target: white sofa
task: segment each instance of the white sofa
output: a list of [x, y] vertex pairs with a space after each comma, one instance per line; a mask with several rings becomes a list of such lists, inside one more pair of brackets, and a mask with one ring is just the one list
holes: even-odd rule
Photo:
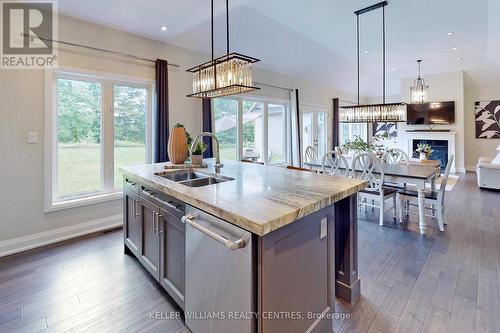
[[491, 159], [483, 157], [480, 157], [476, 168], [477, 178], [479, 188], [495, 189], [500, 190], [500, 164], [492, 163]]

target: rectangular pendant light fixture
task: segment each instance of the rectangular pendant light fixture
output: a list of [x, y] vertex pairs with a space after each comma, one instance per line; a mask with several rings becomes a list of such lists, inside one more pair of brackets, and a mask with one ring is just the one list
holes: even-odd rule
[[[357, 32], [357, 87], [358, 105], [352, 106], [340, 107], [339, 112], [339, 122], [344, 123], [362, 123], [385, 122], [406, 122], [406, 103], [386, 103], [386, 79], [385, 30], [385, 8], [388, 4], [386, 0], [381, 2], [354, 12], [356, 16]], [[383, 65], [383, 104], [360, 105], [360, 57], [359, 28], [359, 16], [366, 13], [367, 13], [380, 8], [382, 8], [383, 25], [383, 57], [382, 61]]]
[[362, 123], [385, 122], [399, 122], [406, 121], [406, 113], [407, 111], [406, 104], [402, 103], [387, 103], [385, 104], [359, 105], [343, 107], [342, 106], [339, 118], [339, 122], [346, 123]]
[[186, 97], [212, 98], [234, 95], [261, 89], [253, 85], [251, 66], [254, 63], [260, 61], [259, 59], [237, 53], [229, 53], [229, 19], [228, 0], [226, 0], [226, 43], [227, 51], [226, 55], [214, 59], [214, 37], [213, 0], [211, 0], [211, 32], [212, 54], [212, 60], [186, 70], [193, 74], [193, 93]]
[[214, 98], [243, 93], [260, 89], [260, 88], [252, 86], [251, 64], [259, 61], [258, 59], [240, 54], [236, 53], [232, 53], [220, 57], [189, 69], [186, 71], [193, 73], [193, 93], [186, 96], [190, 97], [209, 98]]

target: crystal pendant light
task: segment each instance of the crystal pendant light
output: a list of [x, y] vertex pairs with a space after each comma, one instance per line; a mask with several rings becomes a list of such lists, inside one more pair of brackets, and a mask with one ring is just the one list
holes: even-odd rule
[[239, 94], [260, 89], [260, 88], [253, 86], [252, 74], [251, 69], [252, 64], [259, 61], [258, 59], [237, 53], [229, 53], [229, 21], [228, 0], [226, 0], [226, 30], [227, 34], [226, 38], [227, 54], [218, 58], [214, 59], [214, 39], [213, 0], [211, 0], [211, 26], [212, 60], [186, 70], [193, 74], [193, 93], [188, 95], [188, 97], [209, 98], [213, 98]]
[[[339, 111], [339, 122], [346, 123], [364, 123], [387, 122], [406, 122], [406, 114], [407, 116], [406, 104], [402, 103], [386, 103], [386, 83], [385, 30], [385, 6], [387, 6], [387, 1], [383, 1], [381, 2], [354, 12], [356, 16], [357, 30], [357, 59], [358, 87], [357, 96], [358, 94], [358, 105], [352, 106], [341, 107]], [[359, 56], [360, 52], [359, 35], [359, 16], [366, 13], [367, 13], [380, 8], [382, 8], [383, 28], [383, 48], [382, 46], [383, 54], [382, 62], [383, 66], [383, 104], [359, 105], [360, 98], [359, 79], [360, 67]]]
[[410, 88], [410, 99], [412, 104], [419, 104], [426, 103], [428, 100], [428, 92], [429, 86], [425, 84], [425, 80], [421, 77], [421, 64], [422, 60], [418, 59], [420, 60], [417, 60], [418, 66], [418, 76], [411, 87]]

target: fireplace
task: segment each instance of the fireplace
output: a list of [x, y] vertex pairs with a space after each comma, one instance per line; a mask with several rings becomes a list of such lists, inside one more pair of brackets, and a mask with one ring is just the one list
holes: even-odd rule
[[[406, 130], [404, 136], [403, 142], [405, 142], [404, 148], [410, 157], [412, 156], [416, 148], [416, 145], [421, 142], [430, 144], [435, 151], [431, 158], [440, 160], [442, 169], [444, 169], [448, 160], [448, 157], [452, 155], [456, 155], [456, 145], [455, 140], [456, 132], [452, 131], [434, 131], [410, 130]], [[456, 158], [451, 165], [450, 173], [456, 172], [455, 164], [456, 162]], [[444, 147], [448, 148], [447, 152]]]
[[414, 152], [417, 148], [417, 144], [426, 144], [430, 145], [433, 151], [429, 159], [436, 160], [440, 160], [441, 164], [441, 168], [442, 172], [445, 169], [448, 162], [448, 149], [449, 149], [447, 140], [433, 140], [417, 139], [413, 139], [412, 147]]

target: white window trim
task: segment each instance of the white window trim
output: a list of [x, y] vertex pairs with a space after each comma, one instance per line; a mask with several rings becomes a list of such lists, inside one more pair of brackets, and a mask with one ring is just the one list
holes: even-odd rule
[[[220, 97], [224, 99], [234, 100], [238, 102], [237, 109], [237, 153], [236, 160], [241, 161], [243, 157], [243, 142], [242, 138], [243, 118], [243, 101], [250, 101], [263, 104], [263, 121], [262, 156], [265, 165], [280, 165], [289, 164], [290, 152], [288, 141], [288, 130], [287, 123], [290, 116], [291, 109], [289, 100], [271, 97], [267, 97], [252, 95], [246, 95], [242, 96], [236, 96]], [[285, 117], [283, 129], [284, 137], [283, 143], [284, 159], [282, 163], [278, 163], [272, 164], [268, 163], [268, 104], [284, 105], [285, 109]], [[211, 112], [211, 123], [213, 124], [212, 131], [215, 135], [215, 113]], [[211, 109], [214, 110], [213, 98], [211, 101]]]
[[[147, 112], [146, 141], [146, 163], [150, 163], [152, 159], [152, 112], [154, 105], [154, 80], [97, 71], [86, 70], [69, 67], [61, 67], [56, 70], [44, 70], [44, 77], [44, 191], [44, 212], [50, 212], [100, 203], [115, 200], [122, 199], [122, 190], [110, 186], [104, 187], [102, 192], [89, 193], [67, 197], [62, 200], [56, 200], [55, 193], [57, 177], [57, 119], [56, 115], [57, 97], [56, 79], [61, 77], [69, 79], [85, 80], [101, 82], [104, 96], [105, 90], [110, 88], [109, 84], [120, 84], [147, 88], [149, 96]], [[103, 132], [105, 125], [112, 127], [113, 123], [109, 121], [109, 115], [113, 105], [103, 105], [102, 110]], [[112, 153], [113, 141], [103, 137], [104, 145], [112, 145], [106, 149]], [[107, 162], [102, 155], [103, 172], [110, 172]], [[114, 156], [108, 156], [108, 160]], [[113, 132], [108, 129], [107, 133]], [[106, 113], [108, 115], [106, 124]]]

